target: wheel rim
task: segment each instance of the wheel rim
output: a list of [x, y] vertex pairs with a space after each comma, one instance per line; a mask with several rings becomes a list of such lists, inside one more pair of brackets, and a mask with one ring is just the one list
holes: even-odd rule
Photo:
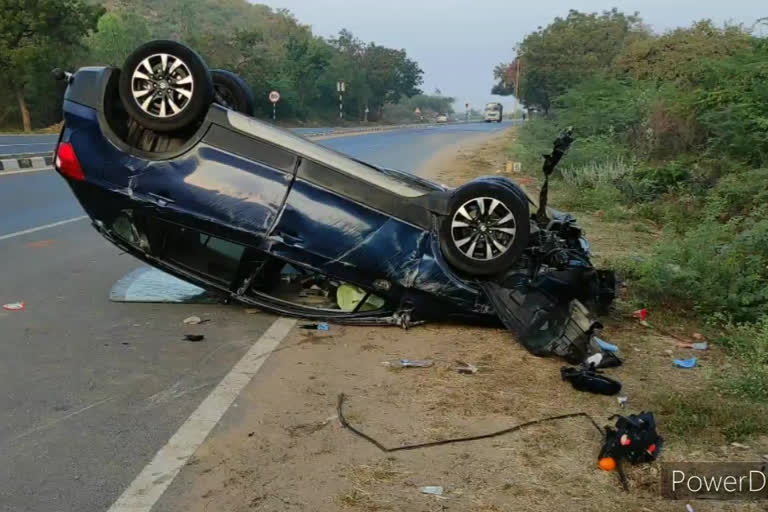
[[175, 56], [165, 53], [159, 53], [150, 56], [141, 61], [133, 72], [131, 86], [134, 99], [141, 110], [148, 115], [159, 118], [167, 118], [175, 116], [184, 111], [190, 104], [194, 90], [194, 81], [189, 66], [182, 60]]
[[516, 220], [514, 215], [506, 205], [497, 199], [489, 197], [481, 197], [471, 199], [463, 204], [454, 214], [451, 225], [451, 235], [454, 244], [463, 255], [475, 260], [486, 261], [494, 260], [507, 252], [514, 242], [516, 231]]

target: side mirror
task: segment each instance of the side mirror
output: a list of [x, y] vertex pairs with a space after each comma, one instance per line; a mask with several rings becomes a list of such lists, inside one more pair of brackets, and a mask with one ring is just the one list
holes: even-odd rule
[[69, 84], [72, 80], [73, 75], [65, 71], [60, 68], [54, 68], [51, 72], [52, 77], [58, 81], [66, 80]]

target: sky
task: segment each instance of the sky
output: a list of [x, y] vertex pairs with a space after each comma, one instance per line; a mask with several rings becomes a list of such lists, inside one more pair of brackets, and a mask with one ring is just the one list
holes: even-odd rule
[[345, 27], [361, 39], [389, 47], [405, 49], [410, 57], [419, 63], [424, 72], [423, 90], [431, 94], [437, 87], [445, 95], [456, 97], [455, 110], [463, 112], [465, 103], [480, 109], [489, 101], [500, 101], [508, 110], [514, 106], [514, 98], [494, 96], [489, 93], [494, 83], [492, 71], [496, 63], [512, 61], [515, 46], [530, 32], [548, 24], [555, 16], [564, 16], [572, 9], [588, 12], [607, 10], [613, 7], [628, 13], [638, 11], [645, 22], [658, 32], [690, 24], [695, 20], [709, 18], [717, 23], [734, 22], [752, 26], [759, 18], [768, 17], [768, 3], [764, 0], [612, 0], [544, 0], [520, 3], [506, 0], [255, 0], [275, 8], [286, 8], [293, 12], [300, 22], [311, 26], [315, 35], [332, 36]]

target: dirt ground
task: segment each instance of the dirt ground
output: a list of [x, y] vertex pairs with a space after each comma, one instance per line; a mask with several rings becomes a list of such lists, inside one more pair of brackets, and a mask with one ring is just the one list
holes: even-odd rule
[[[531, 357], [506, 330], [432, 324], [405, 331], [394, 328], [364, 328], [332, 325], [328, 332], [296, 330], [267, 361], [274, 371], [259, 374], [238, 400], [238, 420], [218, 430], [199, 450], [181, 474], [183, 508], [191, 511], [444, 511], [685, 511], [685, 502], [662, 500], [658, 494], [659, 463], [628, 468], [630, 492], [623, 492], [615, 474], [601, 471], [595, 465], [602, 438], [584, 417], [540, 425], [492, 439], [434, 447], [421, 450], [385, 453], [341, 426], [335, 415], [338, 393], [347, 394], [345, 413], [350, 423], [389, 447], [456, 436], [483, 434], [544, 416], [586, 411], [604, 426], [610, 414], [657, 410], [654, 398], [665, 391], [696, 389], [724, 359], [717, 349], [699, 353], [699, 366], [692, 370], [673, 369], [671, 358], [692, 355], [689, 350], [677, 348], [675, 340], [650, 331], [627, 319], [628, 305], [619, 301], [615, 314], [605, 322], [604, 338], [620, 346], [624, 366], [606, 371], [623, 383], [628, 402], [626, 409], [620, 408], [616, 398], [580, 393], [559, 379], [560, 360]], [[503, 150], [515, 133], [510, 131], [433, 158], [423, 173], [447, 184], [458, 184], [479, 175], [505, 172]], [[766, 439], [753, 449], [739, 451], [718, 440], [678, 439], [668, 436], [662, 460], [747, 460], [756, 453], [768, 453]], [[588, 236], [598, 254], [613, 254], [652, 242], [654, 233], [583, 217]], [[766, 510], [752, 503], [694, 503], [696, 512], [715, 510]], [[381, 363], [401, 358], [434, 359], [434, 367], [395, 369]], [[465, 376], [455, 371], [456, 360], [478, 365], [479, 373]], [[421, 486], [443, 486], [443, 496], [423, 495]], [[512, 176], [534, 191], [536, 183], [534, 177]], [[664, 435], [664, 415], [660, 415], [659, 432]]]

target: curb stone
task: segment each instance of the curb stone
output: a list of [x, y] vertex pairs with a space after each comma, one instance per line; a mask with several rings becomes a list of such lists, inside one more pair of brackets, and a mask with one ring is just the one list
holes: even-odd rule
[[0, 158], [0, 173], [7, 171], [14, 171], [26, 169], [33, 169], [49, 167], [53, 164], [53, 156], [49, 153], [41, 153], [39, 154], [17, 155], [10, 155]]

